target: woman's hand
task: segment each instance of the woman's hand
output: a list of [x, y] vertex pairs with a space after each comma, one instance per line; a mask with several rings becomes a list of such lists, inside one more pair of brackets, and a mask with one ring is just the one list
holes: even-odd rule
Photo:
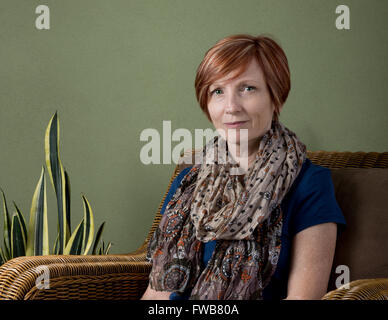
[[328, 283], [333, 261], [336, 243], [337, 229], [337, 224], [333, 223], [324, 223], [307, 228], [296, 234], [293, 240], [291, 252], [291, 262], [288, 283], [288, 292], [286, 300], [315, 300], [320, 299], [326, 294]]
[[151, 288], [149, 284], [145, 292], [140, 300], [169, 300], [169, 297], [172, 292], [166, 291], [157, 291]]

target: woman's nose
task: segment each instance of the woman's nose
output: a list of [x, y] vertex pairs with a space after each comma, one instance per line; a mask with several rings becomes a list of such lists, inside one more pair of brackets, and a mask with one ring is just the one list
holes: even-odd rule
[[228, 94], [227, 96], [225, 109], [226, 113], [233, 113], [241, 111], [241, 106], [238, 95], [236, 94]]

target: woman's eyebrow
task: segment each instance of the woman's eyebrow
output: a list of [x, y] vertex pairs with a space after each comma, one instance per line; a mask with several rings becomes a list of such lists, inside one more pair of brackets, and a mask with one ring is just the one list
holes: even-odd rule
[[257, 79], [247, 78], [248, 79], [243, 79], [237, 83], [248, 82], [252, 82], [250, 81], [256, 82], [260, 83], [259, 82]]
[[[253, 82], [260, 83], [260, 81], [253, 79], [249, 78], [247, 79], [243, 79], [238, 82], [237, 81], [237, 85], [240, 85], [247, 82]], [[225, 84], [223, 83], [214, 83], [210, 86], [213, 87], [221, 87]]]

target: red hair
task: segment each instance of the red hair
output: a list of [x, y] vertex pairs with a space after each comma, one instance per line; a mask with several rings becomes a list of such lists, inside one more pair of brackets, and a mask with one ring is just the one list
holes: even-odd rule
[[210, 117], [207, 106], [209, 95], [209, 88], [212, 83], [232, 72], [236, 72], [235, 78], [244, 72], [252, 58], [256, 58], [263, 72], [271, 98], [275, 108], [274, 115], [274, 119], [277, 120], [280, 112], [280, 108], [285, 102], [288, 96], [290, 89], [290, 74], [287, 57], [279, 44], [269, 37], [260, 35], [256, 37], [245, 34], [240, 34], [229, 36], [220, 40], [211, 48], [206, 53], [202, 61], [197, 69], [195, 84], [196, 96], [200, 106], [210, 121]]

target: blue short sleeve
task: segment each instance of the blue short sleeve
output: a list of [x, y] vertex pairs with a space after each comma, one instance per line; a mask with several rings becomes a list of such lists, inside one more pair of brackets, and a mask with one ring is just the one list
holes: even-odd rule
[[292, 209], [292, 214], [289, 221], [288, 232], [290, 237], [305, 229], [312, 226], [324, 223], [331, 222], [337, 223], [338, 228], [338, 232], [342, 232], [345, 228], [346, 224], [345, 219], [335, 197], [334, 186], [332, 181], [330, 169], [315, 165], [308, 160], [309, 170], [306, 170], [303, 180], [301, 180], [293, 194], [292, 203], [288, 203]]

